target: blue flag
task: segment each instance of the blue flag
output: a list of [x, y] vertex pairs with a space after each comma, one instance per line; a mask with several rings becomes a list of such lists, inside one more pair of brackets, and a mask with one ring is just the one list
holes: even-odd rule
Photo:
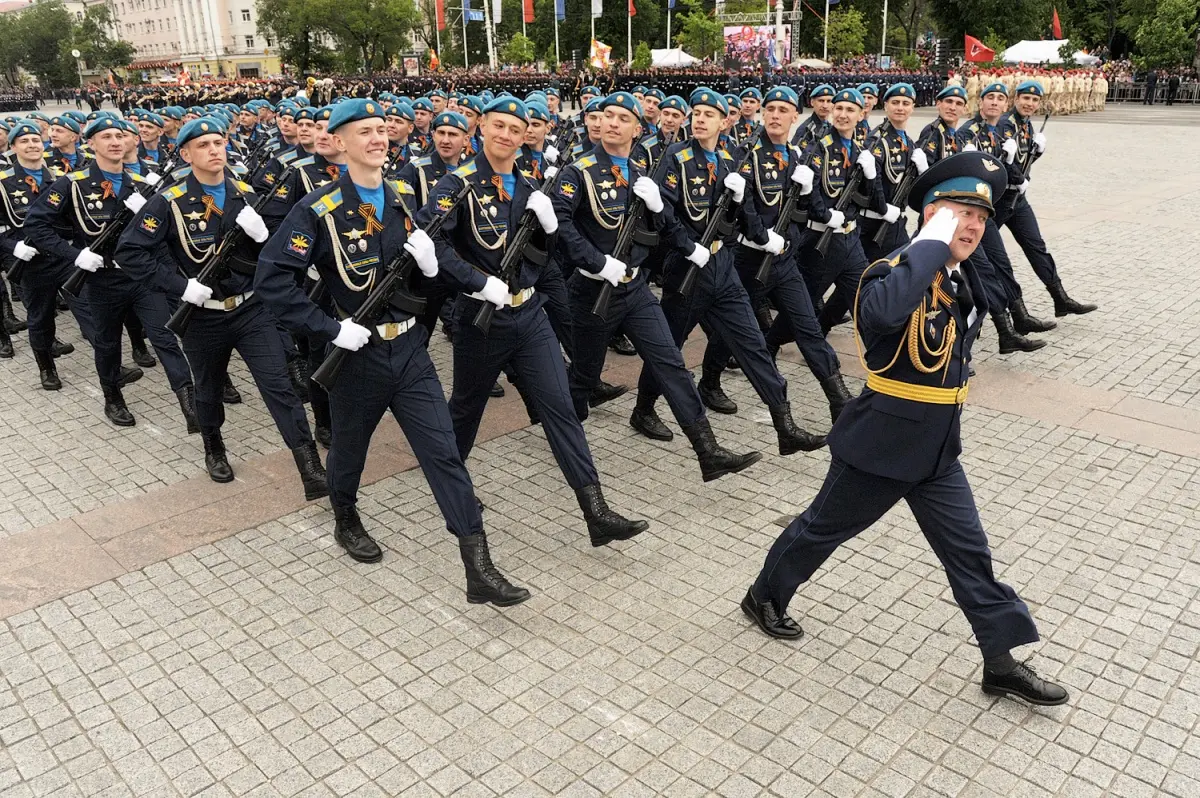
[[565, 0], [555, 0], [555, 11], [556, 19], [561, 22], [565, 20]]

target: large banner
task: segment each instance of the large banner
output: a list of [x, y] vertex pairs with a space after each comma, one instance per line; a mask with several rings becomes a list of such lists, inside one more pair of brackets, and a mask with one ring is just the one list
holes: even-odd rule
[[733, 67], [765, 65], [775, 67], [788, 64], [791, 60], [791, 25], [783, 25], [783, 55], [781, 64], [776, 53], [776, 25], [764, 25], [762, 26], [724, 26], [725, 55], [724, 59], [726, 67]]

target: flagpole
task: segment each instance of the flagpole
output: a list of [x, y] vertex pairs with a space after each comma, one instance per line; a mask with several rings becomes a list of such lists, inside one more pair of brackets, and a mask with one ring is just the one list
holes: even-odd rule
[[886, 41], [888, 18], [888, 0], [884, 0], [883, 7], [882, 32], [880, 55], [886, 55]]
[[825, 16], [823, 21], [824, 33], [823, 60], [828, 61], [828, 21], [830, 10], [830, 0], [826, 0], [825, 7]]
[[494, 71], [496, 68], [496, 58], [492, 33], [491, 12], [491, 4], [492, 0], [483, 0], [485, 16], [485, 30], [489, 64], [489, 68]]
[[469, 63], [467, 33], [468, 11], [467, 4], [467, 0], [464, 0], [462, 8], [463, 36], [463, 47], [464, 69], [469, 68]]
[[630, 68], [632, 61], [632, 16], [627, 13], [627, 68]]
[[557, 8], [555, 8], [554, 21], [555, 43], [555, 59], [557, 64], [561, 64], [559, 30]]
[[671, 18], [672, 10], [669, 4], [668, 9], [666, 32], [666, 48], [670, 50], [671, 44]]

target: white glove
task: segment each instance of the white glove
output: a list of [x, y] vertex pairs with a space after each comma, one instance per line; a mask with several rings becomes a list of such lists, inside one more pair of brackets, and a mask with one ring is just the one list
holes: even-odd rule
[[643, 200], [647, 209], [652, 213], [660, 213], [665, 209], [658, 186], [650, 177], [643, 175], [634, 180], [633, 189], [634, 194]]
[[605, 255], [605, 263], [599, 274], [599, 276], [614, 286], [626, 275], [626, 264], [610, 255]]
[[707, 264], [710, 258], [710, 251], [696, 243], [692, 252], [685, 258], [690, 262], [702, 268]]
[[182, 301], [198, 306], [202, 306], [203, 302], [209, 300], [213, 294], [213, 290], [209, 287], [202, 284], [195, 278], [189, 278], [181, 297]]
[[21, 261], [29, 261], [38, 254], [39, 251], [21, 241], [15, 244], [14, 249], [14, 256]]
[[528, 198], [526, 207], [534, 212], [543, 230], [548, 234], [556, 232], [558, 228], [558, 221], [555, 215], [552, 204], [547, 196], [539, 190], [535, 190]]
[[146, 203], [146, 199], [136, 192], [129, 195], [124, 201], [125, 206], [135, 213], [139, 212]]
[[969, 141], [962, 147], [962, 152], [973, 152], [979, 150], [976, 146], [973, 141]]
[[806, 195], [811, 192], [813, 187], [815, 174], [814, 170], [806, 164], [798, 164], [791, 174], [790, 179], [802, 186], [802, 195]]
[[767, 230], [768, 240], [763, 248], [772, 255], [779, 255], [785, 247], [786, 243], [784, 237], [773, 230]]
[[235, 219], [236, 223], [242, 228], [251, 239], [258, 243], [264, 243], [269, 236], [269, 232], [261, 216], [251, 207], [247, 205], [241, 209]]
[[418, 267], [423, 275], [428, 278], [433, 278], [438, 274], [439, 268], [434, 244], [428, 235], [422, 230], [416, 229], [408, 238], [404, 245], [405, 250], [413, 255]]
[[559, 169], [557, 166], [548, 166], [544, 171], [544, 179], [547, 181], [552, 181], [555, 176], [558, 173]]
[[93, 273], [97, 271], [104, 265], [104, 261], [103, 257], [91, 251], [90, 248], [85, 247], [78, 255], [74, 262], [76, 266], [86, 271]]
[[1041, 132], [1036, 132], [1033, 137], [1033, 145], [1037, 153], [1040, 154], [1045, 152], [1047, 143], [1045, 135]]
[[869, 180], [873, 180], [877, 177], [876, 162], [875, 157], [868, 151], [862, 151], [858, 157], [856, 162], [862, 168], [864, 176]]
[[845, 223], [845, 214], [841, 211], [834, 209], [830, 211], [830, 220], [826, 223], [830, 227], [839, 229], [843, 227]]
[[543, 156], [546, 162], [550, 164], [556, 164], [560, 154], [558, 149], [552, 145], [546, 147], [543, 153]]
[[511, 296], [505, 283], [494, 276], [487, 276], [485, 285], [479, 292], [484, 298], [487, 301], [499, 308], [503, 308], [511, 303]]
[[1002, 150], [1005, 156], [1005, 161], [1010, 164], [1014, 163], [1018, 150], [1018, 145], [1015, 139], [1006, 139], [1002, 146]]
[[1023, 195], [1027, 192], [1030, 182], [1027, 178], [1019, 185], [1018, 189], [1020, 194]]
[[735, 203], [739, 203], [743, 202], [746, 185], [745, 178], [736, 173], [730, 172], [725, 177], [722, 184], [733, 193], [733, 199]]
[[162, 177], [158, 174], [154, 172], [147, 172], [144, 177], [144, 180], [152, 186], [157, 186], [162, 181]]
[[890, 224], [896, 222], [899, 218], [901, 214], [900, 208], [889, 203], [883, 216], [883, 222]]
[[924, 173], [929, 167], [927, 156], [923, 149], [914, 149], [911, 155], [911, 162], [916, 166], [918, 175]]
[[928, 240], [939, 241], [948, 245], [954, 237], [958, 224], [954, 211], [946, 207], [942, 207], [934, 215], [921, 229], [914, 238], [913, 242]]
[[370, 338], [371, 332], [368, 328], [348, 318], [339, 321], [341, 329], [332, 342], [337, 347], [351, 351], [357, 351], [367, 344]]

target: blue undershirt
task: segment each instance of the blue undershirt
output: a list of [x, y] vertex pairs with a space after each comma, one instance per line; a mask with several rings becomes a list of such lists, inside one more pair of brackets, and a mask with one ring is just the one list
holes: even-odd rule
[[497, 173], [502, 179], [503, 188], [507, 194], [511, 197], [515, 196], [516, 182], [515, 175], [511, 173], [505, 174]]
[[160, 161], [158, 149], [152, 150], [146, 149], [146, 156], [152, 160], [156, 163]]
[[340, 173], [344, 175], [348, 170], [348, 163], [339, 163], [335, 164], [338, 168]]
[[218, 185], [209, 185], [201, 184], [203, 191], [209, 196], [213, 198], [215, 207], [219, 209], [223, 210], [226, 197], [226, 186], [224, 180]]
[[713, 165], [717, 165], [717, 154], [715, 151], [711, 151], [705, 150], [701, 147], [701, 151], [704, 155], [708, 163]]
[[43, 183], [43, 179], [41, 169], [33, 170], [25, 169], [22, 166], [23, 171], [34, 179], [35, 183], [40, 187]]
[[101, 170], [101, 173], [105, 180], [109, 181], [112, 185], [114, 194], [119, 195], [121, 191], [123, 180], [123, 173], [118, 174], [114, 174]]
[[355, 183], [354, 185], [356, 191], [363, 202], [372, 204], [375, 210], [375, 216], [378, 221], [382, 222], [385, 199], [384, 187], [382, 183], [377, 187], [373, 189], [366, 188]]
[[627, 181], [630, 175], [628, 165], [628, 157], [609, 156], [611, 161], [612, 161], [613, 165], [618, 167]]
[[124, 164], [126, 170], [138, 175], [142, 175], [142, 168], [139, 160], [138, 161], [130, 162]]
[[783, 159], [785, 163], [790, 160], [789, 155], [789, 148], [787, 144], [775, 144], [773, 145], [776, 152], [783, 153], [784, 158]]

